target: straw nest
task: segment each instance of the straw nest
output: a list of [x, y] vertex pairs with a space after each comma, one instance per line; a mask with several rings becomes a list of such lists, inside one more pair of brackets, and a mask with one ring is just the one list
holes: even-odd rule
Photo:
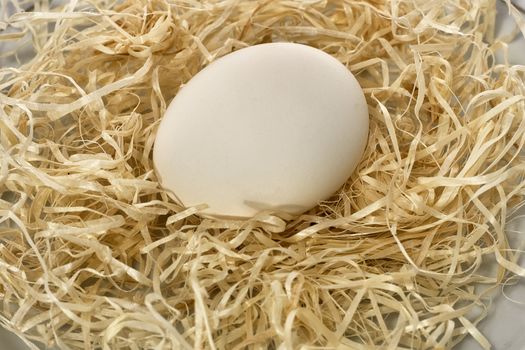
[[[449, 349], [469, 333], [485, 348], [491, 346], [475, 325], [487, 314], [490, 293], [512, 275], [525, 275], [525, 270], [515, 263], [518, 252], [510, 249], [505, 231], [508, 218], [520, 205], [524, 191], [525, 162], [520, 153], [525, 142], [525, 67], [494, 63], [495, 50], [505, 51], [505, 44], [493, 40], [495, 0], [373, 0], [368, 2], [345, 0], [279, 0], [257, 1], [223, 0], [71, 0], [64, 6], [50, 6], [47, 1], [6, 1], [4, 9], [33, 4], [32, 11], [18, 13], [0, 20], [0, 39], [12, 45], [1, 55], [14, 57], [23, 52], [33, 52], [32, 58], [17, 68], [2, 66], [0, 73], [0, 323], [30, 343], [39, 342], [64, 349], [210, 349], [375, 348]], [[369, 104], [371, 124], [367, 151], [356, 172], [335, 196], [300, 217], [284, 217], [268, 211], [246, 221], [209, 220], [199, 217], [197, 208], [181, 208], [158, 184], [151, 157], [155, 133], [167, 104], [185, 82], [216, 58], [243, 47], [271, 41], [297, 42], [320, 48], [345, 64], [358, 78]], [[479, 266], [488, 259], [497, 267], [495, 275], [482, 275]]]

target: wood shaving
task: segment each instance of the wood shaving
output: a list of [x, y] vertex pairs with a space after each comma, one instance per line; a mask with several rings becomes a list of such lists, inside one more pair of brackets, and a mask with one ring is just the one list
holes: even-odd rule
[[[512, 275], [525, 276], [525, 269], [516, 263], [519, 252], [510, 249], [505, 231], [510, 216], [521, 206], [525, 183], [525, 161], [521, 154], [525, 141], [525, 67], [495, 63], [495, 50], [505, 50], [506, 44], [494, 40], [495, 0], [368, 0], [278, 0], [256, 1], [224, 0], [70, 0], [60, 7], [45, 1], [1, 0], [0, 40], [11, 45], [1, 58], [20, 59], [22, 51], [35, 53], [18, 67], [2, 66], [0, 72], [0, 322], [36, 350], [36, 342], [65, 349], [299, 349], [328, 348], [355, 349], [449, 349], [469, 334], [486, 350], [491, 344], [476, 326], [490, 311], [490, 294]], [[202, 208], [182, 208], [160, 187], [151, 160], [156, 130], [167, 105], [184, 83], [215, 59], [243, 47], [274, 41], [296, 42], [316, 47], [334, 56], [355, 74], [365, 93], [370, 110], [371, 126], [366, 154], [354, 175], [335, 196], [298, 218], [264, 212], [247, 221], [210, 220], [197, 215]], [[498, 268], [495, 275], [482, 275], [479, 266], [491, 257]], [[523, 35], [525, 26], [517, 10], [510, 8]]]

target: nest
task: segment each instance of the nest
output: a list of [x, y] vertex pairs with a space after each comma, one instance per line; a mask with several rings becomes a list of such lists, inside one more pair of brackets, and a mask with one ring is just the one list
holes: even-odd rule
[[[0, 68], [0, 268], [0, 322], [35, 349], [38, 342], [64, 349], [196, 349], [394, 348], [449, 349], [470, 334], [486, 349], [491, 345], [475, 325], [488, 313], [491, 293], [511, 275], [525, 275], [525, 270], [515, 263], [519, 252], [510, 249], [505, 231], [509, 218], [523, 201], [525, 162], [520, 154], [525, 143], [525, 67], [495, 62], [495, 51], [505, 51], [505, 43], [493, 40], [495, 0], [391, 0], [352, 1], [334, 0], [202, 1], [186, 0], [72, 0], [61, 6], [49, 6], [47, 1], [30, 2], [35, 8], [0, 20], [0, 39], [12, 45], [1, 55], [16, 58], [22, 52], [33, 52], [31, 59], [16, 67]], [[371, 126], [366, 154], [355, 173], [335, 196], [297, 218], [266, 212], [244, 221], [206, 219], [198, 215], [199, 208], [184, 208], [172, 201], [157, 181], [152, 162], [152, 145], [166, 106], [185, 82], [215, 59], [243, 47], [274, 41], [296, 42], [316, 47], [335, 57], [353, 72], [364, 90], [369, 108]], [[497, 271], [494, 275], [480, 274], [481, 263], [492, 259]], [[5, 8], [24, 9], [24, 1], [8, 0]], [[518, 21], [520, 17], [509, 2], [509, 11]]]

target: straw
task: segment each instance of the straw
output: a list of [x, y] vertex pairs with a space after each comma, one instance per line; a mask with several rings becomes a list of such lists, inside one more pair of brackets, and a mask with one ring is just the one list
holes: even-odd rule
[[[516, 263], [520, 251], [510, 249], [505, 229], [512, 214], [522, 205], [525, 165], [521, 152], [525, 141], [525, 67], [495, 62], [495, 50], [505, 50], [505, 43], [493, 41], [495, 0], [395, 0], [389, 1], [311, 0], [225, 1], [161, 0], [72, 0], [59, 7], [43, 1], [1, 1], [0, 40], [10, 44], [2, 59], [23, 59], [22, 52], [35, 52], [18, 67], [3, 65], [0, 74], [0, 323], [29, 342], [67, 349], [275, 349], [322, 348], [449, 349], [470, 334], [485, 350], [491, 345], [476, 326], [490, 311], [490, 296], [513, 275], [525, 276], [525, 269]], [[210, 62], [239, 48], [274, 41], [296, 42], [316, 47], [334, 56], [354, 73], [364, 90], [369, 107], [371, 125], [367, 150], [356, 172], [336, 195], [298, 218], [266, 211], [245, 222], [200, 217], [199, 208], [181, 208], [159, 184], [151, 160], [156, 130], [166, 108], [181, 86]], [[492, 258], [496, 274], [482, 274], [481, 265]], [[29, 4], [34, 4], [31, 12], [21, 12]]]

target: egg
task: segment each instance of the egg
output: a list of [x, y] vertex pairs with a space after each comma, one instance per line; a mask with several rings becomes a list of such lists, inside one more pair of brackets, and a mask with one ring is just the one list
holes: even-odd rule
[[216, 60], [198, 73], [180, 90], [168, 107], [158, 128], [153, 153], [153, 160], [160, 183], [181, 204], [187, 207], [206, 204], [204, 215], [227, 217], [250, 217], [264, 210], [297, 214], [305, 212], [331, 196], [345, 183], [360, 161], [367, 143], [369, 120], [367, 104], [361, 87], [351, 72], [335, 58], [322, 51], [305, 45], [289, 43], [270, 43], [241, 49]]

